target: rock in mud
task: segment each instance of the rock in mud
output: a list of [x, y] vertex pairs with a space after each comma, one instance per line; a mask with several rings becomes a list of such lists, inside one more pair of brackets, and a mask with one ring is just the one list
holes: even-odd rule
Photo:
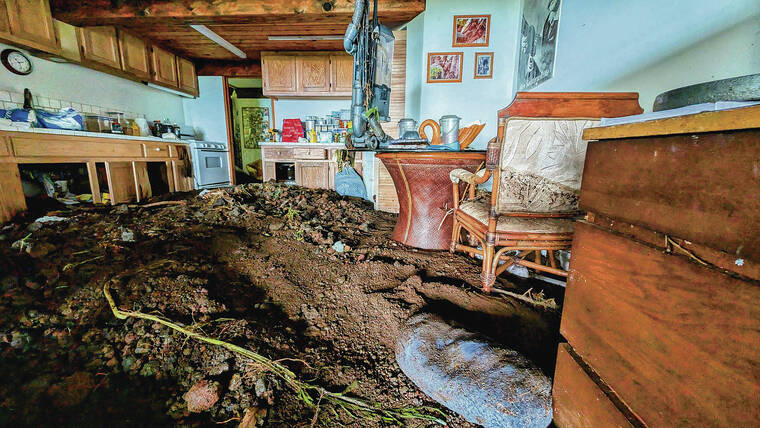
[[552, 419], [551, 380], [532, 362], [514, 350], [500, 348], [474, 333], [452, 326], [436, 316], [428, 314], [422, 314], [410, 318], [402, 330], [396, 345], [396, 359], [403, 372], [426, 394], [471, 422], [487, 427], [547, 427]]
[[50, 396], [55, 407], [60, 408], [69, 408], [80, 404], [88, 395], [94, 386], [93, 376], [90, 373], [81, 371], [65, 378], [59, 383], [53, 385], [48, 388], [47, 393]]
[[220, 384], [217, 382], [211, 382], [207, 380], [201, 380], [195, 384], [185, 393], [184, 398], [187, 404], [188, 411], [197, 413], [205, 411], [211, 408], [219, 400], [220, 388]]

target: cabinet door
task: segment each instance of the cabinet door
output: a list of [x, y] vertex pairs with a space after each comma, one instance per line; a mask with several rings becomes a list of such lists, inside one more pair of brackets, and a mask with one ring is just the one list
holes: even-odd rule
[[330, 188], [329, 175], [329, 162], [296, 162], [296, 184], [308, 188], [317, 188], [328, 189]]
[[[27, 207], [18, 166], [14, 163], [0, 163], [0, 224], [7, 222], [18, 212], [26, 210]], [[4, 142], [0, 139], [0, 145]]]
[[185, 58], [177, 57], [178, 76], [180, 89], [196, 95], [198, 94], [198, 86], [196, 73], [194, 64]]
[[170, 52], [167, 51], [156, 46], [152, 46], [152, 60], [151, 62], [154, 81], [168, 86], [178, 87], [178, 81], [176, 60], [176, 56]]
[[7, 24], [10, 34], [24, 41], [31, 42], [30, 46], [47, 50], [57, 51], [58, 47], [54, 27], [50, 10], [48, 0], [4, 0], [7, 11]]
[[334, 94], [344, 94], [350, 96], [352, 91], [353, 75], [353, 57], [348, 55], [330, 56], [331, 82], [330, 92]]
[[120, 30], [118, 36], [122, 66], [122, 70], [142, 79], [150, 79], [150, 55], [147, 43], [142, 39], [131, 34]]
[[121, 64], [117, 37], [115, 27], [104, 26], [102, 27], [84, 27], [80, 29], [81, 33], [81, 46], [83, 58], [88, 61], [92, 61], [101, 64], [114, 68], [121, 69]]
[[278, 55], [267, 55], [262, 58], [263, 91], [266, 96], [268, 93], [277, 94], [296, 94], [296, 62], [294, 56]]
[[276, 163], [272, 161], [265, 161], [263, 171], [263, 183], [271, 180], [276, 180]]
[[309, 95], [314, 93], [321, 94], [329, 93], [330, 87], [329, 56], [316, 56], [312, 57], [306, 56], [301, 57], [297, 57], [297, 84], [298, 82], [297, 93], [304, 95]]

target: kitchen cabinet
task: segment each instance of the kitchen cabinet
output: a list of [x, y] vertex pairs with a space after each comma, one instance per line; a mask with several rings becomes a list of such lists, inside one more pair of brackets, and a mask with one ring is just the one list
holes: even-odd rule
[[310, 161], [298, 161], [295, 163], [296, 175], [296, 184], [303, 187], [329, 189], [330, 187], [330, 179], [329, 174], [330, 170], [328, 162]]
[[264, 95], [279, 95], [296, 93], [296, 64], [295, 57], [286, 55], [262, 55], [262, 63], [263, 91]]
[[121, 61], [118, 41], [115, 27], [105, 26], [99, 27], [86, 27], [80, 28], [80, 43], [83, 61], [87, 62], [90, 61], [116, 69], [121, 69]]
[[179, 89], [194, 95], [198, 95], [198, 83], [194, 64], [185, 58], [177, 57], [177, 64], [179, 85]]
[[312, 94], [321, 95], [329, 93], [330, 89], [330, 59], [326, 56], [301, 56], [296, 58], [297, 88], [297, 92], [303, 94], [308, 95]]
[[316, 52], [312, 53], [294, 52], [263, 52], [262, 57], [262, 67], [263, 89], [264, 95], [276, 97], [320, 97], [334, 97], [349, 98], [351, 95], [353, 75], [353, 57], [346, 55], [339, 55], [329, 52]]
[[348, 55], [330, 55], [331, 83], [330, 92], [335, 95], [340, 95], [351, 96], [353, 80], [353, 57]]
[[170, 52], [156, 46], [152, 46], [151, 60], [153, 79], [157, 83], [170, 86], [177, 88], [179, 82], [177, 72], [176, 56]]
[[59, 49], [52, 17], [47, 0], [0, 0], [0, 38], [8, 42], [28, 48], [53, 53], [57, 53]]
[[74, 26], [58, 20], [54, 20], [54, 26], [60, 49], [60, 57], [73, 62], [77, 63], [81, 61], [81, 55], [78, 38], [78, 29]]
[[120, 30], [118, 34], [119, 49], [120, 53], [122, 70], [136, 77], [147, 80], [150, 79], [150, 55], [149, 48], [146, 42], [140, 38], [135, 36], [130, 33]]

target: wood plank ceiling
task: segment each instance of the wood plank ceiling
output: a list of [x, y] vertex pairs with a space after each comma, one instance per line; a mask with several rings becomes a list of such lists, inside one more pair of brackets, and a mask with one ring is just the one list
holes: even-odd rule
[[[299, 51], [321, 50], [338, 51], [343, 49], [341, 40], [307, 41], [269, 41], [268, 36], [297, 36], [318, 35], [343, 36], [352, 16], [354, 5], [353, 0], [109, 0], [50, 0], [54, 18], [78, 26], [113, 25], [139, 35], [182, 56], [192, 59], [200, 66], [219, 61], [240, 61], [242, 60], [188, 26], [192, 24], [203, 24], [246, 53], [248, 62], [259, 59], [262, 51], [294, 50]], [[392, 28], [403, 25], [425, 10], [425, 0], [379, 0], [379, 16], [382, 23]]]

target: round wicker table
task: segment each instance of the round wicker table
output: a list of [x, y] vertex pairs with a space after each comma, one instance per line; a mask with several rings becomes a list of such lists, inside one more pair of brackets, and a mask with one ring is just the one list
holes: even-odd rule
[[450, 246], [452, 224], [453, 192], [449, 174], [453, 169], [462, 168], [473, 172], [485, 162], [485, 151], [465, 150], [467, 151], [380, 151], [375, 156], [381, 160], [392, 178], [397, 192], [400, 212], [392, 238], [397, 241], [409, 246], [423, 249], [448, 250]]

